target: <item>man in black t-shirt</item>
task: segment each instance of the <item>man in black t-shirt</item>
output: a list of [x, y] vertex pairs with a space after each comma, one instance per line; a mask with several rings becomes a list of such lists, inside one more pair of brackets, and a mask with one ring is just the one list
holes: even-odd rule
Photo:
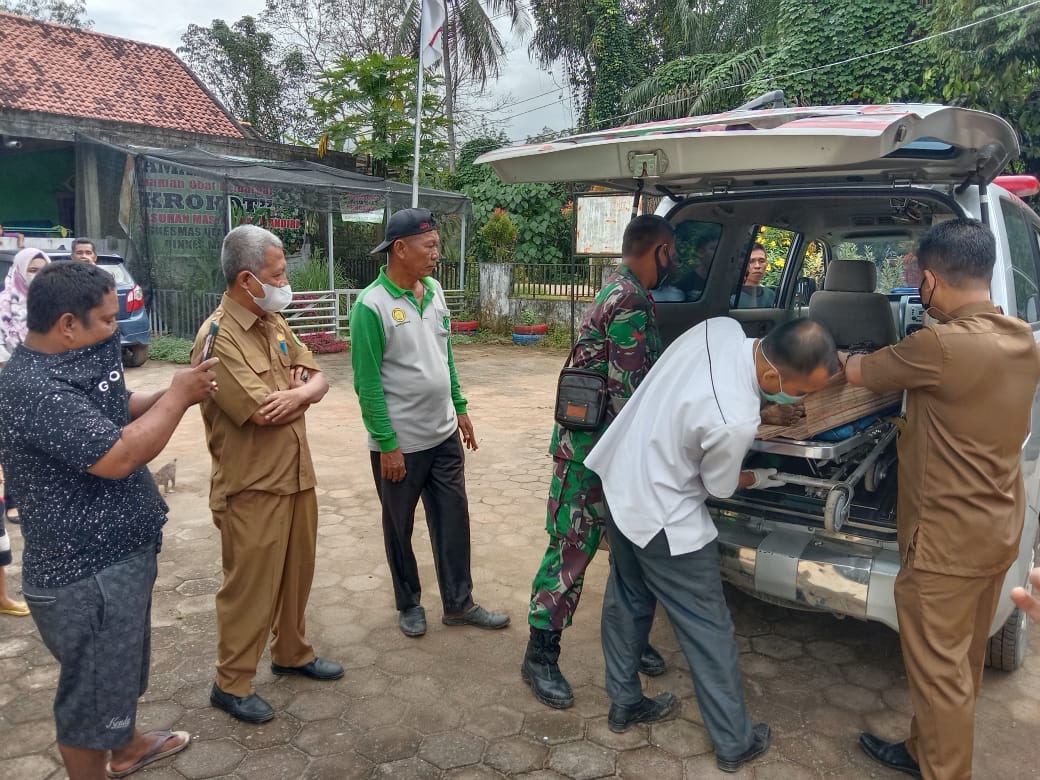
[[209, 369], [215, 359], [175, 375], [168, 389], [152, 393], [129, 393], [124, 384], [116, 319], [118, 304], [113, 277], [95, 265], [59, 261], [42, 269], [31, 284], [27, 304], [28, 334], [0, 375], [0, 463], [19, 497], [24, 541], [22, 590], [43, 640], [61, 666], [54, 708], [59, 749], [70, 777], [92, 780], [129, 772], [184, 749], [190, 736], [185, 732], [141, 732], [135, 727], [137, 702], [148, 680], [151, 591], [156, 571], [156, 559], [167, 509], [145, 464], [161, 452], [187, 408], [217, 391], [215, 376]]

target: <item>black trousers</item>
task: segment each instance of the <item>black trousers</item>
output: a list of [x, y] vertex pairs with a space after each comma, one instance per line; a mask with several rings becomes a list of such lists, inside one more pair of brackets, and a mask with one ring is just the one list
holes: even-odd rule
[[393, 581], [397, 609], [402, 610], [420, 604], [421, 590], [418, 569], [412, 546], [415, 507], [421, 497], [424, 506], [444, 613], [458, 613], [466, 611], [473, 605], [470, 554], [470, 529], [464, 472], [464, 451], [458, 430], [432, 449], [404, 454], [406, 475], [402, 482], [392, 482], [381, 477], [380, 452], [370, 452], [373, 474], [382, 507], [382, 521], [386, 554]]

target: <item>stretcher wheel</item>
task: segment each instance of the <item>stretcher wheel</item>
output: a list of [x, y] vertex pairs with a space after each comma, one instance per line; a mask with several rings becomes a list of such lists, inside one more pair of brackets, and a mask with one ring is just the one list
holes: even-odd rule
[[864, 486], [867, 491], [873, 493], [883, 480], [887, 469], [885, 465], [879, 462], [877, 462], [868, 469], [864, 475]]
[[851, 506], [852, 490], [842, 484], [831, 489], [828, 494], [825, 506], [825, 517], [829, 522], [831, 530], [839, 531], [848, 519]]

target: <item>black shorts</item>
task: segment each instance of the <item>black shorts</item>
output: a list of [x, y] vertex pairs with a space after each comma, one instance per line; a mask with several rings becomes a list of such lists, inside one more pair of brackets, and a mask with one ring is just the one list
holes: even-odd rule
[[138, 699], [147, 689], [150, 660], [150, 614], [152, 589], [157, 576], [157, 541], [92, 576], [60, 588], [42, 588], [24, 584], [22, 591], [44, 643], [60, 664], [60, 674], [54, 708], [58, 744], [100, 751], [122, 747], [131, 741], [135, 728]]

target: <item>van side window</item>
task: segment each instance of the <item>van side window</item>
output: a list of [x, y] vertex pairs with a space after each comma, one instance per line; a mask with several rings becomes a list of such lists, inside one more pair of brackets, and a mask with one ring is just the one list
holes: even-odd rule
[[722, 224], [689, 219], [675, 225], [676, 247], [681, 269], [671, 284], [660, 286], [652, 292], [655, 302], [669, 302], [696, 301], [701, 298], [715, 257], [722, 232]]
[[1003, 212], [1011, 261], [1015, 296], [1016, 316], [1028, 322], [1040, 322], [1040, 275], [1037, 268], [1038, 247], [1036, 233], [1030, 226], [1017, 204], [1009, 200], [1001, 199], [1001, 207]]
[[747, 254], [739, 283], [730, 297], [730, 306], [735, 309], [772, 308], [778, 305], [780, 284], [798, 234], [791, 231], [762, 225], [757, 227], [754, 233], [754, 239]]

